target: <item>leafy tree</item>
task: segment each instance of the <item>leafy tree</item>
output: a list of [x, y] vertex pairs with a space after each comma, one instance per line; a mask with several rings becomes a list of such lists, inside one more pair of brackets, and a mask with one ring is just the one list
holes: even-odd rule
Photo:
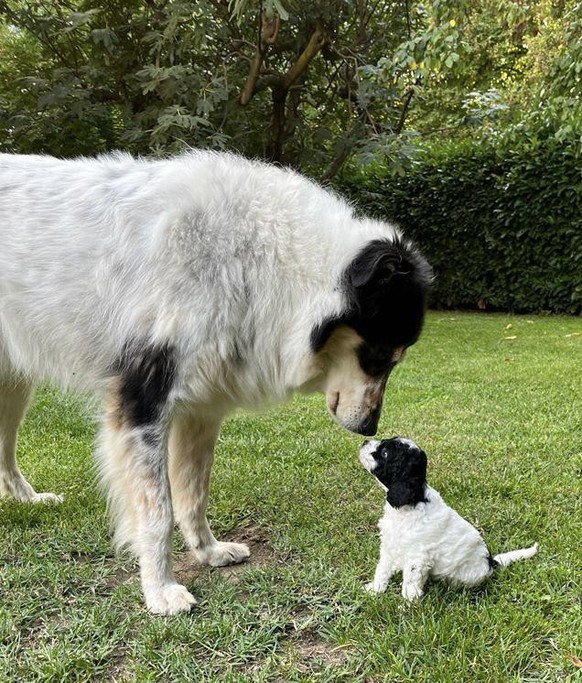
[[575, 106], [575, 90], [579, 83], [579, 6], [571, 0], [423, 0], [121, 0], [0, 0], [0, 147], [10, 150], [68, 155], [122, 148], [138, 153], [168, 153], [190, 145], [226, 148], [294, 165], [325, 179], [333, 177], [350, 157], [358, 164], [379, 159], [399, 170], [414, 150], [418, 135], [444, 130], [445, 135], [465, 135], [472, 127], [511, 121], [535, 92], [553, 102], [560, 98], [571, 108]]
[[477, 132], [499, 131], [516, 125], [521, 131], [529, 119], [536, 128], [545, 119], [545, 126], [568, 135], [571, 129], [563, 126], [580, 126], [582, 119], [579, 94], [582, 88], [582, 4], [577, 0], [481, 0], [464, 6], [458, 18], [467, 53], [455, 69], [441, 75], [439, 83], [427, 84], [419, 94], [410, 124], [423, 134], [450, 137], [472, 136]]
[[57, 0], [29, 3], [24, 0], [0, 0], [0, 15], [4, 22], [1, 35], [0, 140], [5, 149], [73, 154], [122, 147], [138, 152], [174, 151], [190, 144], [234, 148], [249, 154], [335, 173], [353, 151], [364, 155], [381, 148], [390, 153], [403, 130], [417, 82], [416, 63], [423, 72], [450, 68], [457, 60], [454, 21], [444, 19], [446, 3], [432, 2], [437, 9], [426, 10], [424, 5], [384, 0], [339, 0], [304, 3], [260, 2], [213, 0], [190, 2], [186, 0]]

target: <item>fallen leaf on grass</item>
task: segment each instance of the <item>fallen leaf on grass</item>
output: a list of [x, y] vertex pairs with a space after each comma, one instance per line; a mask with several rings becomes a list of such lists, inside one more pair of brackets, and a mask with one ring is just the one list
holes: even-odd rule
[[507, 336], [503, 338], [506, 340], [513, 340], [517, 339], [517, 336], [515, 335], [511, 336]]
[[513, 325], [510, 323], [504, 328], [507, 330], [512, 329]]
[[568, 659], [572, 664], [578, 668], [582, 668], [582, 660], [576, 656], [572, 654], [568, 655]]
[[582, 334], [581, 332], [575, 332], [564, 335], [566, 338], [573, 337], [581, 336]]

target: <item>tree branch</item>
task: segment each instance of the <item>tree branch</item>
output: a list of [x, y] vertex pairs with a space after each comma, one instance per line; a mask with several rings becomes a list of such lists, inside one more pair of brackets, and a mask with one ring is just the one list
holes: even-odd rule
[[255, 53], [252, 57], [248, 75], [239, 98], [240, 105], [246, 105], [258, 91], [257, 86], [261, 69], [265, 55], [271, 45], [276, 41], [280, 25], [280, 18], [277, 16], [269, 18], [265, 12], [261, 12], [259, 16], [259, 28]]
[[304, 74], [311, 62], [321, 49], [327, 40], [327, 36], [323, 28], [318, 25], [311, 37], [307, 45], [297, 60], [284, 76], [284, 87], [287, 89]]
[[422, 79], [417, 78], [413, 87], [412, 85], [405, 96], [401, 113], [397, 124], [394, 130], [395, 134], [400, 134], [403, 130], [411, 103], [413, 97], [415, 92], [415, 87], [420, 85]]

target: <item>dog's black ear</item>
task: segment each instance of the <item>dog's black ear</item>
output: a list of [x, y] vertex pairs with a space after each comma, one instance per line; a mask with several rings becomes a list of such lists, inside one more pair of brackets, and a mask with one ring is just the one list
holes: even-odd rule
[[415, 505], [425, 500], [424, 495], [424, 480], [420, 478], [412, 478], [405, 480], [397, 481], [388, 489], [387, 496], [387, 501], [392, 507], [397, 508], [407, 505]]
[[395, 273], [408, 273], [411, 269], [411, 265], [405, 260], [405, 252], [400, 241], [374, 240], [364, 248], [353, 263], [348, 274], [350, 284], [357, 289], [361, 289], [372, 283], [376, 286], [389, 281]]
[[415, 459], [414, 465], [413, 472], [414, 477], [421, 479], [424, 485], [426, 480], [427, 470], [427, 458], [426, 454], [424, 450], [420, 449], [418, 455]]

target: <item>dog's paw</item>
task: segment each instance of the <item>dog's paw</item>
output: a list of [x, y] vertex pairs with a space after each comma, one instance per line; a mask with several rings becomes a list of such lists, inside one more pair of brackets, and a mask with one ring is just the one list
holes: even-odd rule
[[384, 592], [386, 590], [387, 584], [383, 584], [372, 581], [364, 585], [364, 590], [367, 592], [376, 594]]
[[196, 554], [200, 563], [214, 567], [218, 567], [241, 563], [247, 560], [250, 556], [250, 551], [247, 545], [231, 542], [218, 542], [202, 550], [197, 550]]
[[0, 476], [0, 497], [6, 497], [13, 498], [19, 502], [36, 504], [39, 503], [63, 503], [63, 496], [48, 492], [42, 493], [37, 493], [25, 478], [19, 474], [19, 472], [17, 476]]
[[35, 493], [31, 498], [27, 499], [27, 502], [35, 503], [42, 503], [61, 504], [64, 499], [63, 495], [56, 494], [49, 492], [42, 493]]
[[151, 613], [158, 615], [173, 615], [191, 610], [192, 605], [196, 604], [196, 600], [192, 594], [184, 586], [177, 583], [164, 584], [159, 589], [150, 589], [145, 594], [146, 604]]

